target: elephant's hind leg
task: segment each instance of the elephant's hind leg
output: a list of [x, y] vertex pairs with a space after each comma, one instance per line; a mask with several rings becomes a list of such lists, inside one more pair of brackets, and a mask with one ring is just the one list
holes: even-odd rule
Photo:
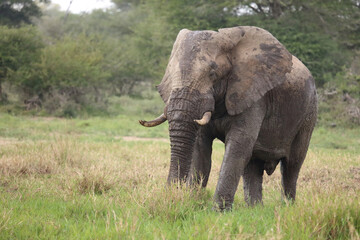
[[206, 187], [209, 178], [211, 167], [211, 159], [213, 138], [209, 131], [207, 127], [202, 127], [199, 131], [195, 143], [192, 159], [191, 174], [190, 172], [188, 181], [190, 185], [201, 185], [202, 187]]
[[281, 160], [282, 185], [283, 189], [283, 195], [289, 200], [294, 201], [296, 196], [296, 189], [297, 181], [300, 170], [306, 156], [313, 128], [314, 127], [308, 128], [307, 127], [301, 129], [296, 136], [293, 141], [291, 148], [289, 157]]
[[262, 201], [262, 186], [263, 180], [264, 166], [264, 162], [260, 160], [254, 158], [253, 157], [245, 168], [243, 176], [243, 184], [245, 200], [249, 205], [253, 205], [257, 203], [261, 203]]

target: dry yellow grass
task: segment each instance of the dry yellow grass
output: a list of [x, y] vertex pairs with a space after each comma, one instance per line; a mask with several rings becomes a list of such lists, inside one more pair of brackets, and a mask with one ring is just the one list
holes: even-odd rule
[[[15, 203], [28, 205], [31, 210], [33, 201], [50, 201], [50, 206], [60, 204], [69, 215], [64, 216], [50, 207], [44, 207], [45, 212], [36, 217], [40, 222], [29, 226], [43, 226], [48, 220], [50, 212], [55, 211], [51, 220], [53, 227], [41, 228], [47, 238], [56, 238], [56, 229], [68, 230], [72, 228], [64, 219], [74, 218], [79, 226], [73, 226], [73, 232], [58, 236], [75, 238], [84, 228], [88, 229], [86, 237], [91, 238], [113, 238], [118, 235], [133, 238], [161, 238], [168, 239], [177, 234], [174, 238], [225, 239], [290, 239], [304, 239], [308, 238], [321, 239], [342, 238], [359, 239], [360, 215], [360, 155], [339, 149], [310, 148], [298, 182], [297, 202], [292, 205], [282, 204], [281, 199], [281, 187], [279, 166], [272, 176], [264, 176], [264, 205], [248, 209], [243, 200], [242, 183], [238, 188], [233, 211], [224, 215], [212, 211], [212, 196], [214, 192], [222, 159], [223, 145], [219, 142], [214, 142], [213, 165], [207, 190], [203, 191], [195, 189], [169, 187], [165, 184], [169, 166], [170, 145], [162, 141], [130, 141], [118, 140], [114, 142], [83, 141], [77, 136], [65, 135], [54, 137], [49, 141], [28, 141], [2, 140], [0, 159], [0, 199], [4, 203], [0, 213], [0, 238], [29, 236], [25, 231], [22, 236], [18, 231], [23, 228], [27, 229], [26, 222], [34, 214], [30, 209], [26, 215], [20, 214]], [[30, 235], [37, 231], [27, 230]]]

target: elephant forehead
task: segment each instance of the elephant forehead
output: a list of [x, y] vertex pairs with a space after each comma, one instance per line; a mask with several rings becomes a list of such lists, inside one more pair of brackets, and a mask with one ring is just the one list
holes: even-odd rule
[[178, 50], [177, 54], [179, 58], [179, 66], [184, 75], [181, 77], [185, 78], [188, 76], [185, 74], [190, 74], [194, 68], [195, 63], [196, 59], [204, 59], [200, 57], [207, 54], [205, 50], [204, 52], [204, 47], [207, 45], [206, 42], [210, 42], [213, 38], [213, 33], [210, 31], [193, 31], [187, 33], [181, 41], [181, 46]]

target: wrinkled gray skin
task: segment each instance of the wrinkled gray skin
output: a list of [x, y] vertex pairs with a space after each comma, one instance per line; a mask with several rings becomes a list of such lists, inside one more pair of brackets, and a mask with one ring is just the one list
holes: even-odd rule
[[[160, 94], [166, 105], [163, 118], [168, 120], [171, 145], [171, 160], [168, 180], [169, 184], [180, 181], [186, 181], [190, 184], [200, 184], [206, 188], [211, 167], [212, 142], [216, 137], [225, 143], [225, 151], [214, 199], [220, 210], [231, 209], [237, 187], [241, 176], [243, 176], [245, 199], [247, 203], [251, 205], [262, 201], [262, 185], [264, 169], [270, 176], [280, 161], [281, 165], [283, 195], [294, 201], [296, 193], [296, 185], [300, 169], [306, 155], [311, 135], [316, 121], [317, 109], [317, 97], [313, 78], [307, 68], [267, 31], [256, 27], [235, 27], [211, 31], [191, 31], [184, 29], [177, 36], [164, 77], [158, 88]], [[201, 119], [205, 112], [212, 112], [212, 117], [208, 124], [201, 126], [194, 122], [194, 119]]]

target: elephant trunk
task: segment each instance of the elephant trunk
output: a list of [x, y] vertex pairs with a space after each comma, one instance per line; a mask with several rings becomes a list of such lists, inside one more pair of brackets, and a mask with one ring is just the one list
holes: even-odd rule
[[190, 169], [193, 149], [196, 136], [196, 127], [194, 123], [186, 123], [179, 121], [174, 121], [169, 124], [169, 128], [171, 147], [171, 158], [169, 174], [168, 179], [168, 183], [178, 182], [179, 181], [181, 182], [186, 180]]
[[[206, 124], [211, 119], [211, 113], [206, 113], [214, 110], [214, 98], [210, 95], [201, 95], [198, 91], [188, 88], [173, 90], [169, 99], [166, 116], [169, 123], [169, 131], [171, 146], [171, 159], [168, 179], [168, 183], [181, 181], [185, 181], [189, 173], [196, 136], [199, 125], [194, 119], [200, 119], [200, 125]], [[203, 116], [205, 112], [205, 118]]]

